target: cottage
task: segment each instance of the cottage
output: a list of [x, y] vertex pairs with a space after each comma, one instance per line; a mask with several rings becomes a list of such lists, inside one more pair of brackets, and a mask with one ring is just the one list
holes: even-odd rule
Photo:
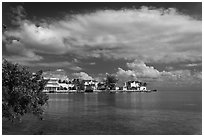
[[68, 90], [69, 89], [69, 85], [65, 83], [59, 83], [60, 89], [63, 90]]
[[144, 90], [143, 91], [148, 89], [144, 86], [140, 86], [140, 90]]
[[76, 86], [70, 81], [69, 81], [67, 85], [68, 85], [68, 89], [71, 90]]
[[[57, 92], [57, 91], [60, 87], [60, 86], [58, 82], [59, 79], [57, 78], [50, 78], [45, 86], [44, 90], [42, 91], [45, 92], [51, 92], [49, 91], [53, 92]], [[46, 79], [46, 78], [45, 77], [45, 79]]]
[[126, 91], [127, 89], [127, 87], [125, 86], [123, 86], [122, 90]]
[[98, 81], [94, 80], [84, 80], [82, 81], [84, 88], [84, 90], [88, 89], [92, 88], [90, 89], [96, 90], [98, 87]]
[[132, 90], [133, 89], [139, 90], [140, 86], [141, 86], [141, 82], [137, 81], [127, 81], [129, 82], [125, 82], [125, 88], [126, 86], [128, 90]]
[[119, 90], [120, 88], [119, 87], [115, 87], [115, 90]]
[[123, 87], [123, 90], [147, 90], [146, 85], [148, 84], [137, 81], [128, 81], [127, 83], [126, 81]]
[[105, 82], [98, 82], [97, 87], [98, 90], [105, 90], [106, 89], [106, 85]]

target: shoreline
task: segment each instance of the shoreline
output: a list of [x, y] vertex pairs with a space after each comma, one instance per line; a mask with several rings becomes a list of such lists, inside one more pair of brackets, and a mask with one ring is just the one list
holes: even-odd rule
[[60, 93], [58, 94], [67, 93], [120, 93], [127, 92], [125, 93], [139, 92], [139, 93], [144, 92], [146, 93], [157, 92], [157, 90], [99, 90], [87, 91], [81, 90], [83, 91], [71, 90], [67, 90], [65, 91], [51, 92], [45, 92], [43, 93], [50, 94], [56, 94]]

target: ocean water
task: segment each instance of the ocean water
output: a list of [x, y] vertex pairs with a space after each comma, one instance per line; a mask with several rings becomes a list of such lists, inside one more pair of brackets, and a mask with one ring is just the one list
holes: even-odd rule
[[72, 135], [148, 135], [156, 135], [160, 134], [165, 135], [175, 135], [202, 134], [202, 91], [158, 91], [160, 92], [144, 93], [81, 93], [59, 94], [49, 94], [49, 102], [45, 111], [44, 120], [41, 121], [30, 115], [25, 116], [22, 122], [12, 124], [8, 121], [3, 121], [2, 128], [3, 134], [36, 134], [65, 135], [63, 134]]

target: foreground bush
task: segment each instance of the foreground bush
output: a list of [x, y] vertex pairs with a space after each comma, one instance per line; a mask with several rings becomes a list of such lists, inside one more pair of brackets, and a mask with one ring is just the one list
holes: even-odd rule
[[34, 76], [31, 72], [29, 72], [27, 68], [19, 65], [17, 64], [13, 64], [9, 62], [4, 59], [2, 63], [2, 117], [14, 121], [12, 120], [16, 119], [20, 120], [23, 115], [27, 113], [31, 113], [41, 118], [44, 111], [44, 105], [47, 103], [48, 97], [45, 93], [42, 92], [47, 81], [43, 80], [42, 75], [42, 71], [37, 72]]

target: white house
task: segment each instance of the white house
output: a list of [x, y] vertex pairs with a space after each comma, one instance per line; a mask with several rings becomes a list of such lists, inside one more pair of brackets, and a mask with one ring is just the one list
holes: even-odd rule
[[115, 90], [119, 90], [119, 87], [115, 87]]
[[124, 83], [126, 84], [123, 86], [123, 90], [147, 90], [146, 85], [145, 87], [146, 83], [144, 83], [137, 81], [129, 81]]
[[138, 88], [140, 85], [140, 83], [136, 81], [133, 81], [130, 83], [130, 87], [133, 88]]
[[140, 85], [141, 87], [141, 82], [137, 81], [127, 81], [129, 82], [125, 82], [125, 88], [126, 86], [128, 90], [133, 89], [139, 89]]
[[146, 90], [148, 89], [144, 86], [140, 86], [140, 90]]
[[[45, 86], [44, 90], [43, 91], [43, 92], [47, 92], [51, 91], [56, 92], [59, 88], [60, 86], [58, 82], [59, 79], [57, 78], [50, 78], [46, 85]], [[46, 79], [46, 78], [45, 77], [45, 79]]]
[[103, 82], [98, 82], [97, 87], [98, 90], [105, 90], [106, 86], [105, 82], [101, 81]]
[[65, 83], [59, 83], [60, 88], [64, 88], [62, 89], [66, 90], [64, 89], [68, 90], [69, 89], [69, 85]]
[[70, 89], [74, 88], [75, 85], [72, 83], [68, 83], [67, 86], [68, 84], [68, 89]]
[[87, 88], [91, 86], [92, 89], [95, 90], [98, 88], [98, 81], [94, 80], [83, 80], [84, 86], [85, 91]]
[[123, 90], [126, 91], [127, 89], [127, 87], [125, 86], [123, 86]]

